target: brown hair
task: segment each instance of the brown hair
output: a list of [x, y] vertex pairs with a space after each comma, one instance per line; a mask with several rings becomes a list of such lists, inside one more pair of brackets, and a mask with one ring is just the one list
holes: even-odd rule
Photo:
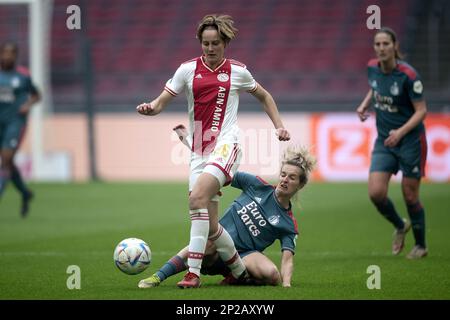
[[201, 43], [202, 39], [202, 34], [205, 29], [209, 28], [213, 28], [217, 30], [222, 40], [227, 44], [236, 37], [238, 30], [233, 26], [234, 22], [231, 16], [227, 15], [216, 15], [210, 14], [203, 17], [197, 28], [197, 32], [196, 36]]
[[315, 167], [316, 163], [316, 159], [306, 147], [302, 146], [290, 146], [285, 149], [283, 154], [282, 167], [286, 164], [297, 166], [301, 170], [299, 178], [300, 182], [300, 188], [303, 188], [308, 182], [311, 172]]
[[391, 28], [387, 27], [383, 27], [376, 31], [375, 36], [380, 33], [384, 33], [390, 36], [391, 39], [394, 44], [395, 50], [395, 58], [398, 59], [402, 59], [404, 58], [404, 54], [399, 50], [399, 44], [397, 40], [397, 36], [395, 32]]

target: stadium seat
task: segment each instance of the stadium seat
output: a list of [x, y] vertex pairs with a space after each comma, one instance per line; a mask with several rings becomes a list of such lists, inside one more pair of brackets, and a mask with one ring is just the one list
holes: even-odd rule
[[[133, 98], [137, 91], [141, 90], [150, 95], [149, 88], [166, 81], [173, 73], [180, 63], [201, 54], [201, 49], [195, 35], [197, 24], [204, 14], [220, 11], [232, 15], [239, 30], [238, 37], [227, 49], [226, 56], [245, 63], [257, 79], [266, 85], [275, 97], [321, 97], [324, 91], [344, 95], [346, 90], [359, 90], [366, 87], [366, 83], [354, 75], [364, 76], [367, 61], [373, 56], [370, 40], [374, 32], [360, 25], [367, 17], [366, 9], [373, 1], [367, 0], [351, 3], [320, 0], [306, 0], [301, 2], [286, 0], [273, 1], [249, 0], [244, 5], [252, 10], [243, 10], [242, 1], [226, 1], [217, 6], [216, 2], [196, 2], [153, 0], [136, 0], [131, 3], [116, 1], [99, 0], [85, 2], [87, 14], [87, 34], [92, 42], [93, 71], [96, 79], [100, 79], [95, 93], [97, 101], [110, 100], [122, 89], [122, 99]], [[68, 33], [65, 24], [66, 15], [65, 8], [71, 4], [71, 0], [60, 0], [54, 4], [52, 30], [52, 70], [74, 70], [79, 67], [80, 53], [80, 37], [75, 33]], [[378, 4], [383, 5], [383, 24], [388, 24], [396, 30], [400, 38], [405, 29], [404, 15], [409, 9], [407, 1], [397, 1], [379, 0]], [[64, 84], [56, 79], [54, 84], [63, 91]], [[161, 88], [154, 88], [154, 93], [159, 93]], [[2, 10], [0, 18], [6, 15]], [[58, 99], [58, 91], [53, 95]]]

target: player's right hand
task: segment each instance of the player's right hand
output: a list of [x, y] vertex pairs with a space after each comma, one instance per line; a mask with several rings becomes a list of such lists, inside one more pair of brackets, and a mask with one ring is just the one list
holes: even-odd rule
[[362, 106], [359, 106], [356, 111], [360, 119], [360, 121], [364, 122], [364, 121], [368, 119], [370, 115], [367, 113], [367, 109]]
[[136, 107], [137, 112], [144, 115], [152, 115], [154, 111], [154, 109], [150, 103], [142, 103]]
[[290, 139], [290, 134], [287, 129], [283, 128], [280, 128], [276, 129], [275, 135], [278, 137], [279, 141], [289, 141]]

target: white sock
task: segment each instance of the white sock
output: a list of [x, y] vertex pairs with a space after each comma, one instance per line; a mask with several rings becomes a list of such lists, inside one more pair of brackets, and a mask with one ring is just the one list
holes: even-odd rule
[[216, 234], [208, 238], [215, 243], [218, 252], [220, 257], [231, 270], [233, 276], [237, 279], [246, 269], [235, 247], [232, 239], [228, 232], [219, 224], [219, 228]]
[[189, 271], [196, 274], [200, 277], [200, 271], [203, 258], [208, 237], [209, 229], [209, 217], [207, 209], [198, 209], [194, 210], [190, 210], [191, 225], [190, 236], [188, 259], [187, 263], [189, 267]]

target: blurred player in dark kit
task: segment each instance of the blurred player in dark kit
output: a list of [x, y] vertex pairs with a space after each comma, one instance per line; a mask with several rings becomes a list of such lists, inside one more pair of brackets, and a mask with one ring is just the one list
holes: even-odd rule
[[22, 199], [21, 214], [24, 218], [28, 213], [29, 209], [29, 203], [34, 194], [27, 188], [17, 167], [14, 163], [14, 158], [25, 132], [28, 114], [33, 104], [40, 100], [40, 95], [32, 81], [29, 73], [27, 69], [16, 65], [18, 54], [18, 48], [16, 44], [11, 42], [6, 42], [0, 48], [0, 156], [1, 160], [0, 175], [0, 197], [1, 197], [9, 180], [11, 180], [14, 186], [18, 189], [21, 194]]
[[[392, 247], [392, 253], [397, 256], [404, 247], [406, 234], [412, 227], [416, 244], [406, 257], [410, 259], [418, 259], [426, 256], [428, 252], [425, 240], [425, 216], [424, 209], [419, 199], [420, 180], [425, 174], [425, 166], [427, 150], [424, 122], [427, 111], [426, 103], [423, 94], [423, 86], [420, 76], [414, 68], [402, 60], [396, 35], [390, 28], [382, 28], [374, 35], [374, 48], [377, 58], [369, 61], [368, 66], [368, 81], [371, 88], [362, 103], [356, 110], [362, 122], [368, 118], [366, 113], [372, 102], [374, 106], [376, 115], [376, 124], [378, 135], [372, 152], [372, 156], [368, 187], [370, 198], [380, 213], [396, 227]], [[396, 174], [400, 169], [403, 174], [401, 185], [404, 199], [411, 222], [401, 218], [387, 195], [389, 182], [392, 174]]]

